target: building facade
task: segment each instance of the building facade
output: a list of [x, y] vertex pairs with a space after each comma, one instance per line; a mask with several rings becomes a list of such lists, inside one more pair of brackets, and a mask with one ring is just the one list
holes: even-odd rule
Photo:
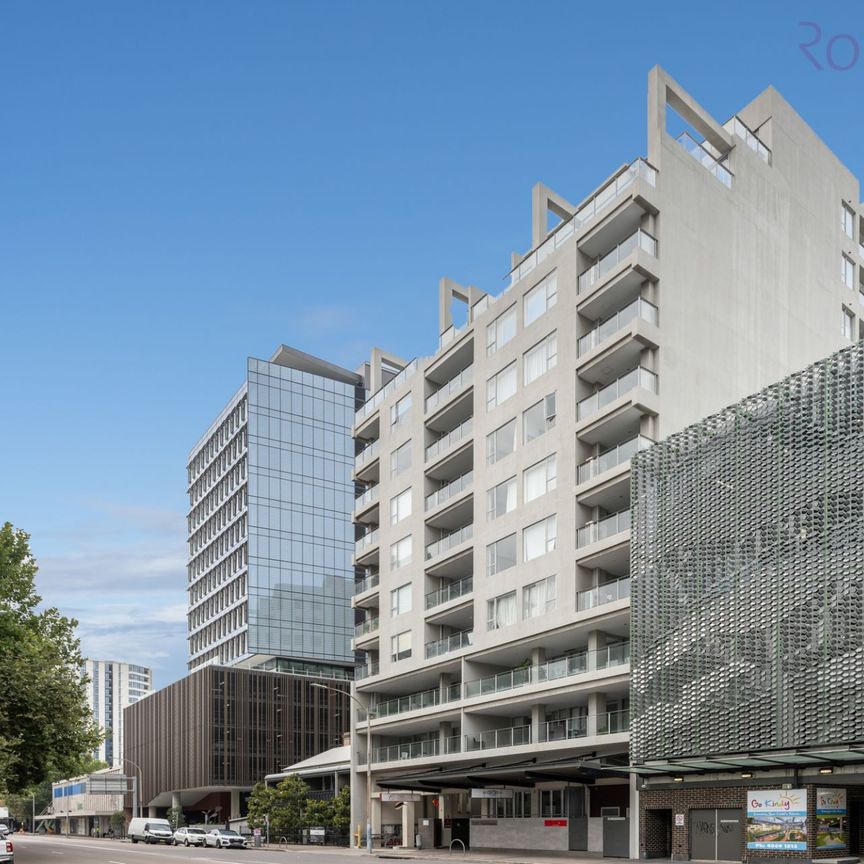
[[354, 618], [350, 605], [353, 582], [353, 527], [351, 523], [353, 448], [351, 428], [356, 402], [364, 395], [361, 376], [282, 345], [268, 361], [249, 358], [246, 380], [188, 456], [188, 599], [189, 669], [215, 663], [332, 675], [340, 669], [347, 678], [355, 657], [350, 646]]
[[127, 785], [125, 774], [121, 768], [110, 768], [94, 773], [52, 783], [52, 800], [43, 813], [36, 817], [36, 823], [43, 830], [59, 834], [83, 836], [108, 836], [113, 832], [121, 833], [124, 823], [119, 821], [112, 824], [112, 816], [124, 812], [124, 789]]
[[864, 827], [864, 473], [864, 342], [860, 342], [669, 438], [635, 458], [633, 467], [631, 760], [641, 783], [642, 856], [733, 859], [771, 857], [836, 858], [861, 852]]
[[[721, 126], [659, 67], [649, 74], [647, 157], [621, 167], [576, 206], [539, 183], [534, 189], [531, 251], [513, 256], [509, 288], [496, 297], [444, 278], [440, 286], [440, 343], [435, 355], [412, 361], [356, 412], [356, 649], [364, 653], [355, 691], [371, 713], [369, 747], [365, 718], [354, 728], [353, 822], [365, 822], [367, 794], [372, 796], [373, 832], [410, 842], [424, 819], [437, 826], [436, 843], [459, 838], [473, 846], [637, 853], [637, 790], [629, 765], [630, 671], [630, 461], [634, 453], [848, 343], [861, 331], [859, 183], [772, 87]], [[371, 759], [372, 790], [366, 788], [367, 759]], [[454, 304], [464, 311], [455, 325]]]
[[86, 689], [88, 703], [95, 721], [105, 734], [105, 738], [93, 754], [94, 758], [104, 762], [110, 767], [120, 767], [122, 763], [124, 738], [123, 723], [123, 710], [152, 691], [152, 670], [146, 667], [115, 661], [86, 659], [82, 671], [89, 681]]

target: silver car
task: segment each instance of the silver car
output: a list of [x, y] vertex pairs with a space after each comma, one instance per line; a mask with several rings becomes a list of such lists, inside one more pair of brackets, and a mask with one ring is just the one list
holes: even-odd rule
[[245, 842], [243, 837], [235, 831], [218, 828], [213, 829], [206, 833], [205, 838], [205, 845], [220, 848], [245, 848]]
[[196, 846], [204, 846], [206, 833], [205, 829], [184, 826], [180, 826], [174, 833], [172, 841], [173, 845]]

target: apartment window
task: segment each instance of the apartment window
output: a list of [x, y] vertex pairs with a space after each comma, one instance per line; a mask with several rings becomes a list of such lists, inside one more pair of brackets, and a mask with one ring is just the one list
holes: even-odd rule
[[540, 436], [550, 429], [554, 427], [556, 415], [556, 394], [553, 392], [523, 412], [523, 439], [526, 443]]
[[491, 576], [511, 568], [516, 565], [516, 534], [514, 533], [503, 538], [491, 544], [487, 545], [487, 575]]
[[557, 364], [557, 332], [553, 332], [544, 339], [525, 353], [523, 359], [523, 381], [526, 386], [547, 372]]
[[410, 582], [391, 591], [391, 616], [395, 617], [411, 610], [412, 606], [412, 586]]
[[523, 314], [524, 326], [528, 326], [556, 304], [557, 300], [557, 274], [554, 272], [524, 295], [523, 302]]
[[553, 575], [525, 586], [523, 590], [523, 619], [538, 617], [555, 608], [557, 596], [556, 591], [556, 576]]
[[396, 542], [391, 545], [391, 560], [390, 562], [391, 570], [396, 570], [410, 563], [412, 556], [412, 536], [409, 535]]
[[523, 548], [525, 561], [533, 560], [556, 549], [557, 529], [557, 515], [554, 514], [524, 529], [523, 534]]
[[403, 422], [407, 417], [412, 405], [412, 394], [409, 393], [401, 399], [396, 402], [391, 408], [391, 426], [396, 426]]
[[517, 366], [515, 361], [487, 380], [487, 409], [491, 410], [516, 394], [517, 385]]
[[411, 442], [410, 440], [391, 453], [391, 477], [394, 477], [411, 467]]
[[523, 501], [527, 503], [540, 497], [555, 489], [557, 481], [557, 457], [555, 453], [528, 468], [523, 472]]
[[391, 525], [394, 525], [412, 514], [412, 496], [410, 488], [391, 499]]
[[487, 519], [493, 520], [515, 509], [517, 496], [517, 479], [515, 476], [487, 490]]
[[854, 340], [854, 329], [855, 315], [844, 308], [842, 311], [843, 320], [842, 324], [843, 330], [842, 330], [844, 337], [850, 340]]
[[503, 425], [488, 435], [486, 440], [487, 460], [488, 464], [493, 464], [508, 455], [515, 451], [516, 439], [516, 418]]
[[513, 338], [516, 332], [516, 304], [500, 315], [491, 323], [487, 327], [487, 356], [491, 356]]
[[854, 212], [847, 204], [843, 203], [841, 206], [841, 225], [843, 230], [847, 237], [852, 238], [854, 237]]
[[516, 592], [513, 591], [506, 594], [487, 600], [487, 630], [494, 630], [509, 626], [516, 622]]
[[855, 265], [846, 255], [841, 255], [841, 273], [844, 283], [848, 288], [853, 289], [854, 287]]
[[411, 631], [407, 630], [395, 635], [391, 637], [391, 658], [393, 662], [409, 658], [412, 654], [411, 645]]
[[556, 790], [540, 790], [540, 817], [545, 818], [565, 817], [564, 790], [558, 789]]

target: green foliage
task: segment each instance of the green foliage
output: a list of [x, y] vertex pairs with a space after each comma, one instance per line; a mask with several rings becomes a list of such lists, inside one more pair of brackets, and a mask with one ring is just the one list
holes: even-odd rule
[[269, 814], [271, 836], [297, 834], [302, 828], [322, 826], [344, 834], [350, 830], [350, 788], [346, 786], [331, 800], [308, 799], [309, 787], [297, 775], [291, 775], [276, 786], [266, 786], [262, 783], [256, 784], [249, 798], [247, 819], [250, 828], [264, 828]]
[[0, 701], [0, 794], [22, 793], [52, 777], [71, 777], [79, 773], [85, 759], [98, 745], [101, 737], [88, 708], [80, 669], [82, 660], [75, 632], [76, 621], [61, 616], [57, 609], [36, 610], [41, 599], [35, 592], [36, 564], [29, 547], [29, 535], [6, 522], [0, 530], [0, 667], [3, 677], [2, 697]]
[[110, 826], [113, 830], [115, 836], [121, 836], [124, 832], [126, 823], [124, 811], [115, 811], [110, 818]]
[[305, 803], [304, 822], [304, 827], [328, 827], [332, 825], [333, 819], [333, 811], [331, 801], [312, 799], [307, 799]]
[[174, 830], [186, 824], [183, 808], [181, 807], [173, 807], [168, 809], [166, 817], [173, 830]]
[[345, 785], [337, 794], [331, 803], [332, 807], [332, 827], [337, 833], [346, 834], [350, 833], [351, 811], [350, 786]]

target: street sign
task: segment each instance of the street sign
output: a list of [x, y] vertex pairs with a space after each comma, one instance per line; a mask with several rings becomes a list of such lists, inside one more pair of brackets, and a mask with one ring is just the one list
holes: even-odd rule
[[258, 837], [260, 837], [262, 833], [261, 828], [256, 828], [254, 829], [253, 830], [253, 836]]
[[91, 776], [88, 781], [88, 790], [89, 794], [98, 795], [115, 795], [126, 794], [129, 789], [129, 779], [124, 775], [111, 775], [109, 776]]
[[418, 793], [398, 792], [380, 792], [381, 802], [400, 802], [404, 803], [419, 802], [422, 800], [422, 796]]

